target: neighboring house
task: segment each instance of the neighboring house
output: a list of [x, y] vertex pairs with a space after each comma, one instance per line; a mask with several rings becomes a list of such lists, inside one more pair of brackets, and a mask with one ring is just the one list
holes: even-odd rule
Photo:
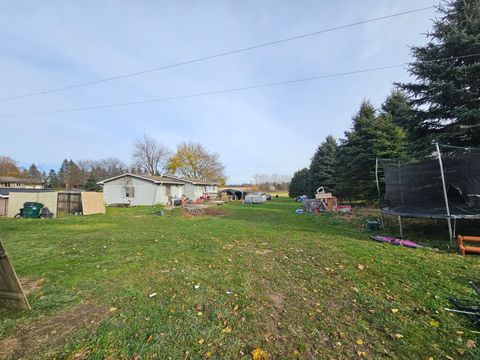
[[164, 175], [163, 177], [167, 178], [184, 183], [184, 194], [188, 199], [195, 200], [207, 194], [211, 197], [216, 197], [218, 193], [218, 183], [185, 178], [180, 178], [169, 175]]
[[43, 189], [43, 185], [42, 180], [23, 178], [8, 177], [4, 176], [5, 177], [0, 177], [0, 188], [17, 188], [38, 189]]
[[184, 193], [184, 183], [175, 179], [159, 176], [140, 175], [127, 173], [98, 182], [98, 184], [103, 186], [104, 198], [105, 204], [109, 205], [116, 204], [145, 205], [168, 204], [173, 196], [181, 197]]

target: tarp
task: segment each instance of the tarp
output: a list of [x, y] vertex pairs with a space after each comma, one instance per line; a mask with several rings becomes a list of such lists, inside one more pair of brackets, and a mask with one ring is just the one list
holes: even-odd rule
[[266, 195], [254, 194], [248, 194], [250, 195], [246, 195], [244, 200], [244, 204], [261, 204], [266, 202]]

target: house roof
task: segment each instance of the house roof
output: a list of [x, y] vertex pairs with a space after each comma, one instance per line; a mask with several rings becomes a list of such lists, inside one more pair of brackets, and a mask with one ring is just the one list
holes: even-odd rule
[[156, 184], [160, 184], [164, 183], [167, 184], [184, 185], [184, 182], [179, 181], [163, 176], [156, 176], [140, 174], [125, 173], [125, 174], [120, 175], [110, 178], [97, 182], [97, 184], [102, 185], [103, 185], [108, 182], [124, 177], [129, 176], [134, 177], [145, 180], [150, 181]]
[[164, 184], [169, 184], [184, 185], [185, 183], [189, 183], [195, 185], [218, 185], [217, 183], [213, 182], [199, 180], [186, 178], [181, 178], [170, 175], [156, 176], [141, 174], [137, 174], [128, 173], [120, 175], [114, 177], [97, 182], [97, 184], [102, 185], [106, 183], [126, 176], [130, 176], [142, 179], [151, 181], [157, 184], [166, 183]]
[[164, 175], [164, 177], [166, 177], [177, 180], [178, 181], [189, 183], [196, 185], [218, 185], [218, 183], [211, 181], [207, 181], [189, 178], [183, 177], [185, 178], [181, 178], [170, 175]]
[[42, 184], [42, 180], [38, 179], [23, 178], [19, 178], [8, 176], [1, 176], [0, 179], [0, 183], [14, 183], [33, 184]]

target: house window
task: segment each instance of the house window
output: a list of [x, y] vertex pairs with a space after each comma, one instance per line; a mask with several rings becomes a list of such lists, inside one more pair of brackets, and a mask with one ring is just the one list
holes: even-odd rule
[[11, 183], [5, 183], [5, 187], [11, 187]]
[[135, 190], [134, 186], [125, 186], [124, 189], [124, 193], [126, 198], [134, 198], [135, 194]]

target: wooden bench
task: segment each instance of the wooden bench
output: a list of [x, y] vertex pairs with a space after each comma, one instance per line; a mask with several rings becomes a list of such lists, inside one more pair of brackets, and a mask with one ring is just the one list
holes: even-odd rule
[[[464, 236], [458, 235], [457, 237], [459, 250], [460, 250], [462, 255], [464, 255], [467, 253], [476, 253], [480, 254], [480, 237], [474, 236]], [[463, 243], [465, 242], [470, 243], [476, 243], [479, 245], [477, 246], [467, 246]]]

